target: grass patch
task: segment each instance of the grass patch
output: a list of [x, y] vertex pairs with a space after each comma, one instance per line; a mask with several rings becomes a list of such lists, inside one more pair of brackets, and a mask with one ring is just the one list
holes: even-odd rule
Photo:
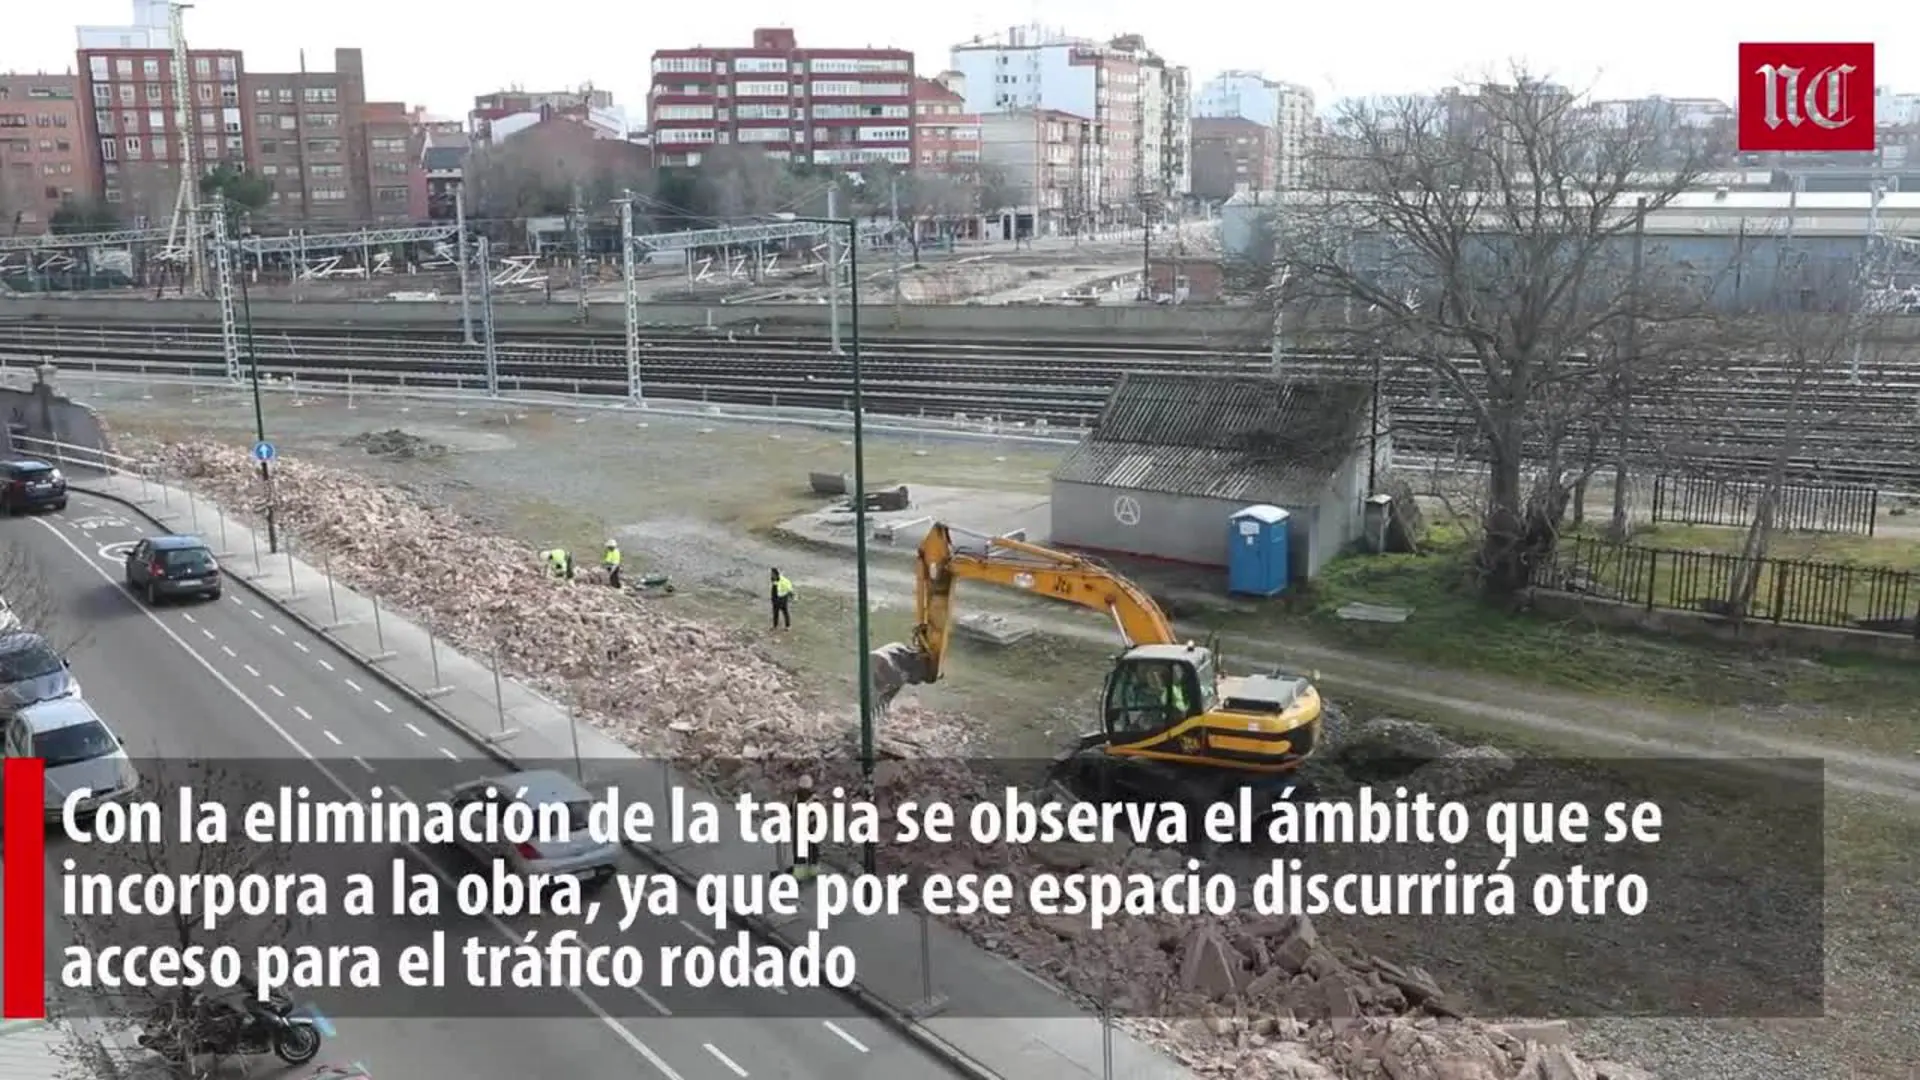
[[[1768, 557], [1904, 571], [1920, 571], [1920, 539], [1908, 536], [1869, 536], [1798, 532], [1779, 532], [1769, 541]], [[1745, 529], [1714, 526], [1653, 524], [1636, 528], [1631, 543], [1641, 546], [1739, 555], [1745, 538]], [[1592, 528], [1593, 535], [1602, 535], [1602, 529]]]
[[[1461, 672], [1479, 672], [1562, 689], [1690, 705], [1749, 707], [1804, 706], [1863, 713], [1866, 721], [1915, 716], [1914, 701], [1920, 697], [1920, 666], [1848, 651], [1806, 656], [1765, 651], [1750, 643], [1691, 641], [1598, 625], [1591, 621], [1513, 613], [1483, 602], [1470, 572], [1471, 542], [1458, 530], [1437, 529], [1421, 555], [1346, 556], [1332, 561], [1290, 607], [1296, 620], [1304, 620], [1322, 641]], [[1338, 608], [1354, 602], [1403, 607], [1413, 612], [1403, 625], [1359, 622], [1338, 618]], [[1273, 625], [1271, 614], [1227, 615], [1242, 630]], [[1891, 744], [1911, 747], [1911, 730], [1886, 732]]]

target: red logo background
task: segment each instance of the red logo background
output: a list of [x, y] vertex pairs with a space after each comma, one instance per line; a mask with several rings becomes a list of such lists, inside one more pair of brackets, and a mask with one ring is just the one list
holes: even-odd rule
[[[1872, 43], [1741, 43], [1739, 51], [1738, 147], [1741, 152], [1846, 152], [1870, 151], [1875, 148], [1874, 83], [1874, 47]], [[1797, 128], [1784, 123], [1776, 129], [1767, 127], [1767, 81], [1757, 70], [1768, 63], [1805, 69], [1799, 86], [1803, 95], [1820, 70], [1848, 63], [1857, 69], [1847, 79], [1845, 94], [1851, 122], [1838, 129], [1825, 129], [1804, 119], [1804, 103], [1800, 103], [1804, 120]]]

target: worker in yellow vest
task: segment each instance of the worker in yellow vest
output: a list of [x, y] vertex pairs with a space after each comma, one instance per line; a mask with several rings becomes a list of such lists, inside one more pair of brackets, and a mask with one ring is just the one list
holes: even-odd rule
[[791, 629], [790, 606], [794, 588], [790, 580], [776, 567], [771, 570], [770, 594], [772, 617], [772, 629], [777, 630], [782, 628]]
[[621, 553], [616, 540], [609, 538], [606, 543], [602, 561], [607, 577], [607, 584], [616, 589], [621, 588]]
[[550, 577], [559, 580], [571, 580], [574, 575], [573, 559], [569, 551], [563, 548], [553, 548], [540, 553], [542, 559], [545, 563]]

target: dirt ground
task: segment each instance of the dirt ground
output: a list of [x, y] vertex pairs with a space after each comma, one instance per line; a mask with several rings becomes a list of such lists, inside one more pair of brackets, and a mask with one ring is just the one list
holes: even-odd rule
[[[311, 400], [296, 407], [284, 394], [267, 398], [266, 430], [284, 453], [331, 462], [416, 490], [532, 545], [569, 544], [586, 564], [609, 534], [620, 539], [632, 572], [667, 572], [681, 588], [667, 603], [742, 628], [762, 626], [767, 567], [778, 565], [798, 584], [794, 633], [775, 638], [793, 669], [828, 697], [850, 702], [854, 668], [853, 567], [837, 550], [783, 546], [767, 536], [773, 524], [812, 504], [807, 473], [850, 469], [850, 441], [842, 432], [582, 410], [526, 409]], [[1819, 1021], [1599, 1021], [1580, 1025], [1582, 1043], [1682, 1080], [1745, 1080], [1752, 1077], [1911, 1077], [1920, 1055], [1920, 1021], [1908, 1003], [1920, 979], [1920, 899], [1912, 885], [1920, 847], [1920, 808], [1858, 788], [1833, 795], [1828, 806], [1830, 1019]], [[945, 682], [918, 694], [993, 727], [988, 739], [1010, 754], [1045, 755], [1092, 719], [1093, 693], [1112, 644], [1102, 639], [1096, 618], [1085, 633], [1045, 633], [1006, 650], [962, 644]], [[1382, 681], [1416, 683], [1484, 705], [1478, 719], [1466, 713], [1435, 718], [1516, 750], [1599, 753], [1599, 747], [1570, 733], [1613, 710], [1618, 718], [1600, 725], [1633, 734], [1647, 755], [1750, 751], [1745, 744], [1726, 745], [1706, 713], [1654, 711], [1546, 690], [1522, 701], [1474, 686], [1472, 673], [1440, 672], [1371, 657], [1362, 662], [1300, 643], [1293, 652], [1347, 665], [1347, 686], [1370, 674]], [[1060, 450], [1021, 444], [875, 436], [868, 443], [870, 480], [1041, 491]], [[249, 445], [254, 439], [252, 407], [243, 395], [103, 386], [90, 393], [117, 433], [163, 438], [214, 437]], [[912, 596], [904, 560], [879, 559], [871, 570], [875, 643], [905, 636]], [[1920, 790], [1920, 757], [1875, 756], [1872, 776]], [[396, 429], [406, 432], [402, 454], [368, 452], [354, 437]], [[1361, 716], [1380, 708], [1356, 696], [1351, 707]]]

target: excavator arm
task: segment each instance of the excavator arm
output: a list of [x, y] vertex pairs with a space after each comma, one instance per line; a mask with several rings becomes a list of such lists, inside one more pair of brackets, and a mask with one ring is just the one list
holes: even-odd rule
[[985, 582], [1105, 612], [1111, 617], [1127, 646], [1177, 643], [1173, 627], [1156, 602], [1135, 584], [1093, 560], [1006, 537], [987, 537], [978, 549], [956, 546], [950, 526], [935, 522], [919, 546], [916, 564], [916, 622], [911, 643], [893, 643], [874, 650], [872, 666], [875, 698], [883, 707], [906, 686], [932, 683], [940, 678], [951, 637], [954, 587], [961, 579]]

